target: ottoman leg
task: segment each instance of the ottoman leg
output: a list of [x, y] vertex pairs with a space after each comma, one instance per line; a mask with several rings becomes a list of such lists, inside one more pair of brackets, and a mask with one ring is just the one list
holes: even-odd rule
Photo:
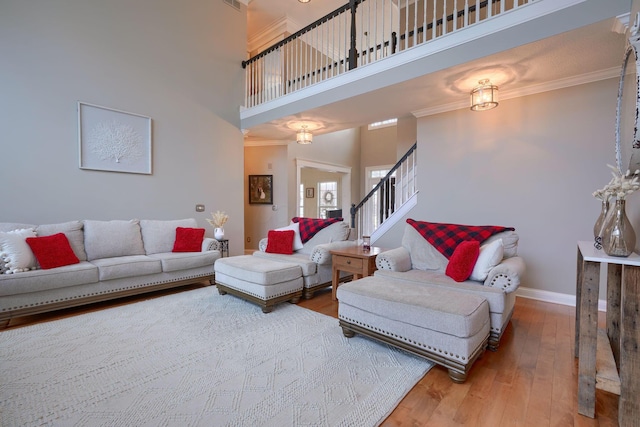
[[218, 293], [221, 295], [226, 295], [227, 293], [227, 291], [222, 289], [221, 290], [219, 286], [218, 289]]
[[343, 332], [343, 335], [348, 338], [355, 336], [355, 332], [343, 326], [342, 328]]
[[266, 314], [266, 313], [270, 313], [271, 312], [273, 307], [271, 306], [262, 306], [261, 309], [262, 307], [262, 312]]
[[298, 297], [293, 297], [295, 298], [292, 298], [289, 302], [293, 304], [297, 304], [300, 300], [302, 298]]
[[452, 369], [448, 369], [448, 372], [449, 376], [454, 383], [464, 383], [466, 380], [467, 375], [464, 373], [459, 372]]

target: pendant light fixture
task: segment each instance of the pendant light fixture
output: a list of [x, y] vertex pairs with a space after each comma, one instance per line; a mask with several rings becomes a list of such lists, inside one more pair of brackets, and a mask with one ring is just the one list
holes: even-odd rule
[[313, 139], [313, 137], [312, 133], [308, 130], [306, 125], [303, 125], [301, 129], [297, 132], [296, 137], [296, 142], [299, 144], [311, 144]]
[[471, 104], [470, 109], [473, 111], [483, 111], [492, 109], [498, 106], [497, 94], [498, 92], [498, 86], [492, 85], [489, 79], [484, 79], [479, 81], [479, 85], [471, 91]]

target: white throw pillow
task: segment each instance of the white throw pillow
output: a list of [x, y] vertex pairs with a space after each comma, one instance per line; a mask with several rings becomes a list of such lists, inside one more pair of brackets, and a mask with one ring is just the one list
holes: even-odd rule
[[282, 231], [293, 230], [294, 232], [293, 250], [296, 251], [302, 249], [304, 246], [301, 240], [299, 228], [299, 223], [292, 223], [288, 226], [284, 227], [275, 229], [275, 231]]
[[16, 273], [36, 268], [37, 262], [35, 257], [29, 246], [26, 242], [26, 238], [31, 237], [36, 237], [36, 233], [32, 227], [27, 229], [20, 229], [7, 232], [0, 232], [0, 256], [4, 263], [3, 269], [6, 269], [5, 273]]
[[504, 253], [503, 240], [499, 239], [481, 246], [479, 255], [470, 277], [470, 280], [480, 281], [484, 281], [487, 277], [491, 269], [497, 265], [502, 261]]

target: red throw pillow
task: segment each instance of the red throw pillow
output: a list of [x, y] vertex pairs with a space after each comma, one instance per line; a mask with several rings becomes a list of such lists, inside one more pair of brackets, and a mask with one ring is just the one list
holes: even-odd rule
[[32, 237], [26, 238], [26, 243], [28, 244], [42, 269], [49, 269], [69, 265], [76, 264], [80, 262], [71, 247], [67, 237], [64, 233], [58, 233], [53, 235], [38, 237]]
[[293, 230], [289, 230], [281, 231], [270, 230], [268, 233], [268, 238], [266, 252], [269, 253], [274, 253], [291, 255], [293, 252], [293, 244], [295, 233]]
[[205, 228], [198, 228], [176, 227], [176, 238], [174, 243], [173, 252], [201, 252], [202, 248], [202, 243], [204, 238]]
[[455, 281], [460, 282], [467, 280], [470, 276], [472, 272], [479, 255], [480, 242], [476, 241], [462, 241], [455, 249], [449, 260], [445, 271], [446, 275], [454, 279]]

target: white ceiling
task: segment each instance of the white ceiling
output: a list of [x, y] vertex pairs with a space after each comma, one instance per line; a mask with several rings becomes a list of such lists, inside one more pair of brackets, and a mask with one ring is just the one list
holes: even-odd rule
[[[502, 99], [536, 91], [548, 87], [554, 87], [615, 76], [621, 64], [626, 42], [626, 36], [619, 33], [620, 25], [616, 19], [609, 19], [604, 21], [473, 61], [360, 95], [345, 100], [251, 127], [247, 137], [248, 142], [258, 142], [262, 140], [291, 140], [294, 136], [288, 123], [307, 120], [321, 123], [322, 129], [315, 133], [326, 133], [361, 126], [371, 122], [413, 113], [426, 114], [430, 111], [465, 108], [468, 101], [470, 89], [477, 84], [478, 75], [491, 79], [493, 83], [499, 85]], [[248, 9], [248, 39], [284, 17], [294, 21], [302, 28], [320, 17], [344, 4], [346, 0], [314, 0], [304, 5], [295, 0], [251, 0]]]

